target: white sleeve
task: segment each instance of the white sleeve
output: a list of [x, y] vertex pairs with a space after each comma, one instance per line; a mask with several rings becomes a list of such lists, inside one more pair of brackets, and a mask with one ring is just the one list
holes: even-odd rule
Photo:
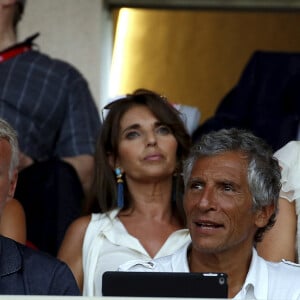
[[282, 180], [281, 178], [282, 188], [280, 194], [280, 196], [286, 199], [291, 202], [295, 200], [300, 199], [300, 141], [291, 141], [273, 154], [278, 160], [280, 165], [281, 169]]

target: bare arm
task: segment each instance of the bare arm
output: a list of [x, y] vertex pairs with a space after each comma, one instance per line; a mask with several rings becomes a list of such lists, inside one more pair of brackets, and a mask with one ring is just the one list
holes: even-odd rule
[[0, 221], [0, 234], [7, 237], [11, 238], [20, 243], [25, 244], [26, 242], [26, 223], [25, 214], [22, 205], [17, 200], [12, 198], [6, 202], [5, 206], [4, 206]]
[[86, 195], [89, 190], [91, 186], [94, 174], [94, 159], [92, 155], [78, 155], [80, 156], [68, 157], [63, 157], [62, 159], [66, 162], [72, 165], [76, 171], [82, 184], [84, 192]]
[[282, 259], [284, 259], [292, 261], [296, 261], [296, 240], [297, 218], [295, 208], [295, 201], [290, 202], [285, 199], [281, 198], [279, 200], [279, 210], [276, 222], [273, 228], [267, 232], [263, 238], [262, 242], [258, 243], [257, 248], [259, 255], [268, 260], [273, 261], [279, 261]]
[[82, 254], [82, 249], [85, 232], [88, 225], [90, 221], [90, 216], [86, 216], [79, 218], [72, 223], [69, 227], [65, 235], [64, 239], [58, 252], [57, 257], [68, 265], [73, 273], [73, 274], [82, 293], [83, 289], [83, 277]]

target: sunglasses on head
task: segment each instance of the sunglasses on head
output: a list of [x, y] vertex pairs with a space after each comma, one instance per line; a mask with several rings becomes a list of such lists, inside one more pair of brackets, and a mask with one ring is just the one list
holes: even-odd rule
[[151, 96], [151, 97], [159, 99], [165, 103], [171, 106], [172, 106], [166, 97], [144, 89], [138, 89], [132, 94], [128, 94], [117, 96], [111, 99], [109, 103], [104, 106], [101, 110], [101, 113], [102, 121], [104, 121], [110, 109], [114, 106], [119, 104], [120, 102], [125, 101], [129, 101], [135, 99], [137, 99], [142, 96]]

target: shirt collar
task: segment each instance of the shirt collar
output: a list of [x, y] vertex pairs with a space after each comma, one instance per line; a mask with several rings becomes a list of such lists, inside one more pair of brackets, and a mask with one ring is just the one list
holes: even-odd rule
[[189, 241], [172, 255], [172, 263], [171, 261], [172, 266], [172, 270], [176, 270], [178, 272], [190, 272], [188, 263], [187, 254], [188, 249], [191, 244], [191, 242]]
[[[267, 266], [265, 262], [262, 258], [258, 256], [257, 251], [253, 248], [251, 261], [249, 269], [245, 281], [241, 290], [233, 299], [267, 299], [268, 293], [268, 271]], [[189, 268], [187, 256], [187, 252], [189, 247], [191, 243], [189, 241], [181, 248], [172, 255], [172, 270], [175, 270], [179, 272], [189, 272]]]
[[106, 213], [110, 220], [113, 221], [114, 221], [118, 214], [120, 210], [119, 208], [116, 208]]
[[267, 299], [268, 293], [268, 270], [265, 262], [262, 258], [258, 256], [257, 251], [253, 248], [252, 254], [252, 258], [247, 276], [243, 286], [241, 290], [234, 298], [249, 299]]

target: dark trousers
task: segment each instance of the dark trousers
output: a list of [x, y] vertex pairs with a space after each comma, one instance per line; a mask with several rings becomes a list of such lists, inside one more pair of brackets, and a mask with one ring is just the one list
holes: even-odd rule
[[27, 237], [28, 241], [41, 250], [56, 256], [58, 250], [63, 239], [66, 229], [74, 219], [80, 216], [84, 195], [81, 183], [74, 168], [69, 164], [57, 159], [53, 159], [48, 161], [36, 163], [20, 172], [19, 175], [15, 196], [22, 204], [25, 211], [27, 227]]

